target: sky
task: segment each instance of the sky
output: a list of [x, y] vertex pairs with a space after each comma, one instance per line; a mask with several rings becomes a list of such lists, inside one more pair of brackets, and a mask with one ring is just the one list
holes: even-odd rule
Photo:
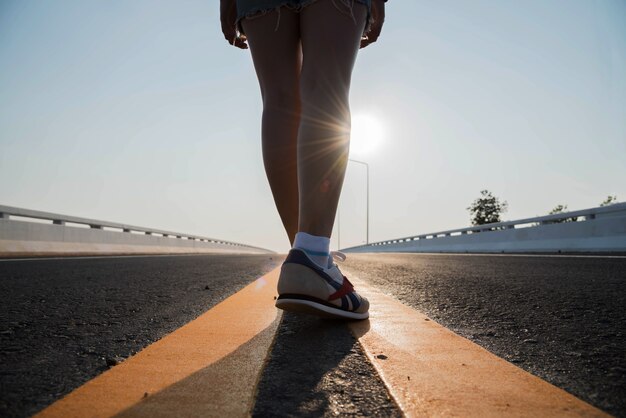
[[[285, 252], [290, 247], [273, 202], [263, 168], [260, 143], [261, 95], [249, 51], [229, 46], [221, 32], [218, 1], [113, 0], [71, 1], [0, 0], [0, 204], [219, 238]], [[469, 226], [471, 217], [466, 209], [484, 188], [509, 204], [503, 221], [543, 215], [560, 203], [572, 210], [596, 207], [610, 194], [626, 200], [626, 2], [622, 0], [445, 0], [439, 1], [389, 0], [381, 38], [358, 53], [349, 99], [353, 119], [375, 124], [377, 135], [376, 145], [365, 149], [362, 136], [354, 137], [351, 158], [369, 163], [370, 174], [369, 242]], [[339, 206], [340, 234], [336, 222], [331, 248], [359, 245], [366, 241], [366, 176], [364, 165], [350, 162]]]

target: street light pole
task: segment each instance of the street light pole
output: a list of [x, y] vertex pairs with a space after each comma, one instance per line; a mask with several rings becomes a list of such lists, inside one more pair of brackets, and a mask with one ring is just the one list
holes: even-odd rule
[[366, 245], [370, 244], [369, 243], [369, 187], [369, 167], [368, 163], [365, 162], [352, 159], [349, 159], [349, 161], [365, 165], [366, 169], [366, 225]]

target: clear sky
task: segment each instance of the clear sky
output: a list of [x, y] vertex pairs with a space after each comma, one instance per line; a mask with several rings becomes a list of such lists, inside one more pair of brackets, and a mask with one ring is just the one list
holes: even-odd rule
[[[0, 204], [120, 222], [226, 239], [286, 252], [288, 244], [270, 194], [260, 155], [261, 99], [249, 51], [233, 48], [221, 37], [218, 0], [157, 1], [153, 0], [60, 1], [0, 0]], [[387, 18], [379, 42], [361, 50], [354, 72], [351, 94], [352, 116], [380, 124], [380, 140], [375, 148], [358, 153], [355, 146], [350, 157], [370, 163], [370, 241], [469, 226], [467, 207], [485, 187], [510, 204], [504, 220], [547, 214], [556, 204], [567, 204], [571, 210], [596, 206], [611, 193], [626, 201], [626, 3], [622, 0], [431, 1], [391, 0], [387, 3]], [[365, 171], [362, 165], [350, 163], [340, 204], [342, 248], [365, 242]]]

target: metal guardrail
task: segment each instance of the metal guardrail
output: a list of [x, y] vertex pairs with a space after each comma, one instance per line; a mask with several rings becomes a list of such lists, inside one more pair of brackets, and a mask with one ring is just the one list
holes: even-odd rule
[[448, 230], [424, 234], [414, 235], [406, 237], [375, 242], [369, 244], [350, 247], [342, 249], [346, 251], [365, 248], [383, 246], [422, 240], [429, 240], [454, 236], [465, 235], [469, 235], [491, 231], [498, 231], [510, 229], [532, 228], [538, 226], [567, 222], [584, 222], [593, 220], [599, 217], [609, 216], [622, 212], [626, 212], [626, 203], [616, 203], [606, 206], [598, 207], [574, 211], [517, 220], [486, 224], [477, 226]]
[[92, 229], [101, 230], [105, 228], [109, 228], [113, 230], [119, 230], [120, 233], [130, 233], [135, 232], [142, 233], [146, 235], [159, 235], [168, 238], [202, 242], [246, 248], [270, 252], [272, 251], [262, 248], [234, 242], [219, 239], [181, 233], [112, 222], [91, 219], [33, 210], [2, 205], [0, 205], [0, 219], [10, 219], [11, 216], [51, 221], [52, 224], [59, 225], [73, 224], [86, 225]]

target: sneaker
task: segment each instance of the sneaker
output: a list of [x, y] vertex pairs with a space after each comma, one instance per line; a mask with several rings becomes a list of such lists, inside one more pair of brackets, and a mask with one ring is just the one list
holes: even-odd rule
[[350, 282], [341, 272], [336, 264], [331, 260], [336, 257], [341, 260], [345, 260], [345, 254], [338, 252], [331, 252], [330, 266], [326, 268], [321, 267], [312, 261], [304, 251], [299, 249], [291, 249], [281, 268], [278, 284], [278, 291], [279, 295], [275, 305], [279, 309], [310, 314], [330, 318], [353, 319], [368, 319], [369, 303], [367, 299], [356, 292]]

